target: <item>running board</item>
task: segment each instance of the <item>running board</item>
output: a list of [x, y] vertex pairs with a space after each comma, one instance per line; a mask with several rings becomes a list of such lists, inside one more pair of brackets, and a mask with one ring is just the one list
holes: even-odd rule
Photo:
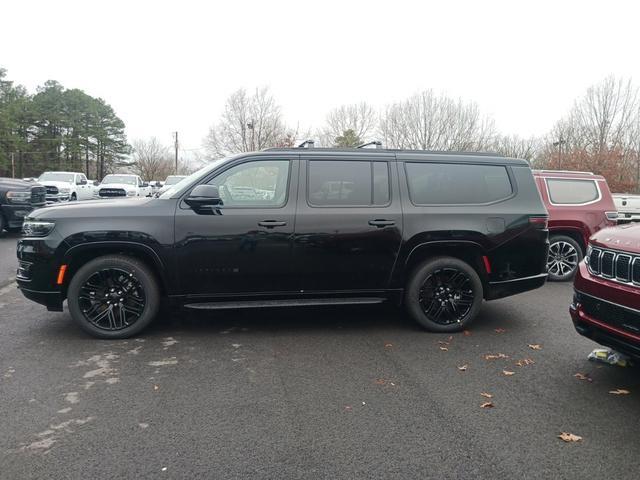
[[184, 304], [184, 308], [203, 310], [234, 309], [247, 308], [286, 307], [318, 306], [333, 305], [355, 305], [378, 304], [384, 302], [387, 298], [373, 297], [358, 297], [354, 298], [337, 298], [333, 299], [327, 298], [297, 299], [275, 300], [228, 301]]

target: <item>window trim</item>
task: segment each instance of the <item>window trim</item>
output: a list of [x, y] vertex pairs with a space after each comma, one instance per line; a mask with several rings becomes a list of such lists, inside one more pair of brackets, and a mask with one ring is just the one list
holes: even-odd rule
[[[599, 202], [602, 198], [602, 194], [599, 183], [601, 181], [600, 179], [578, 178], [556, 177], [544, 177], [545, 186], [548, 200], [550, 204], [554, 206], [584, 206], [593, 204]], [[550, 191], [548, 180], [581, 181], [594, 183], [598, 194], [597, 199], [586, 202], [580, 203], [557, 203], [553, 201]]]
[[244, 158], [239, 162], [226, 165], [226, 168], [217, 169], [187, 190], [180, 199], [180, 209], [192, 209], [184, 203], [184, 199], [188, 197], [192, 190], [199, 185], [205, 184], [227, 171], [238, 166], [250, 163], [274, 161], [284, 161], [288, 162], [286, 192], [283, 204], [278, 206], [250, 205], [252, 206], [228, 206], [223, 204], [218, 208], [225, 209], [282, 209], [288, 206], [292, 178], [293, 158], [281, 157], [252, 157], [248, 158]]
[[[390, 161], [386, 159], [376, 160], [366, 158], [358, 159], [341, 159], [337, 157], [335, 158], [310, 158], [306, 159], [306, 176], [305, 195], [307, 205], [311, 208], [388, 208], [392, 202], [392, 189]], [[385, 163], [387, 167], [387, 174], [389, 198], [387, 203], [383, 204], [367, 204], [347, 205], [343, 204], [329, 205], [319, 205], [311, 203], [310, 194], [310, 178], [311, 162], [325, 162], [330, 161], [343, 163], [350, 162], [364, 162], [369, 163], [370, 179], [371, 193], [370, 197], [372, 203], [374, 198], [373, 167], [373, 162]]]
[[[512, 171], [511, 166], [502, 164], [484, 163], [456, 162], [430, 161], [408, 161], [404, 160], [403, 165], [409, 200], [412, 205], [418, 207], [459, 207], [488, 206], [503, 202], [514, 198], [517, 194], [517, 185]], [[505, 169], [511, 188], [511, 194], [502, 198], [488, 202], [476, 203], [417, 203], [412, 199], [411, 186], [409, 180], [410, 177], [407, 168], [408, 163], [415, 164], [426, 164], [449, 165], [476, 166], [485, 166], [500, 167]]]

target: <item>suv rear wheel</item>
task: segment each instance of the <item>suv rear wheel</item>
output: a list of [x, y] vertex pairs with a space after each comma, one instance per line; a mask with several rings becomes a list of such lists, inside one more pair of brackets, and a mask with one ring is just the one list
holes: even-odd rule
[[119, 255], [111, 255], [94, 259], [81, 267], [71, 280], [68, 291], [68, 307], [74, 321], [85, 331], [95, 337], [109, 339], [121, 339], [130, 337], [138, 333], [151, 323], [159, 310], [160, 294], [158, 284], [151, 270], [143, 263], [135, 259]]
[[483, 295], [482, 283], [475, 269], [465, 262], [454, 257], [437, 257], [423, 263], [416, 268], [407, 285], [405, 297], [406, 308], [411, 317], [426, 329], [435, 332], [445, 333], [459, 331], [467, 327], [476, 316], [482, 303]]
[[549, 251], [547, 261], [548, 276], [550, 281], [567, 281], [573, 278], [577, 269], [578, 264], [582, 260], [583, 256], [582, 248], [573, 238], [562, 235], [555, 235], [550, 238]]

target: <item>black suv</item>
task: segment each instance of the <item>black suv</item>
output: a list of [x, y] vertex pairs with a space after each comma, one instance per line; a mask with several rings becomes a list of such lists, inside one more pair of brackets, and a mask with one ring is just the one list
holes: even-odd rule
[[13, 231], [20, 231], [24, 217], [28, 215], [34, 208], [46, 205], [46, 189], [41, 185], [17, 179], [9, 178], [0, 178], [0, 236], [4, 230]]
[[36, 210], [25, 222], [17, 250], [19, 262], [17, 282], [26, 297], [61, 312], [65, 297], [72, 317], [85, 331], [100, 338], [124, 338], [138, 333], [154, 319], [163, 299], [190, 309], [209, 309], [340, 304], [373, 304], [389, 299], [405, 305], [412, 318], [431, 331], [452, 332], [465, 328], [477, 314], [482, 302], [537, 288], [545, 283], [548, 241], [547, 214], [526, 161], [481, 154], [461, 154], [375, 149], [348, 149], [292, 148], [244, 154], [215, 161], [154, 198], [129, 199], [116, 202], [85, 202]]

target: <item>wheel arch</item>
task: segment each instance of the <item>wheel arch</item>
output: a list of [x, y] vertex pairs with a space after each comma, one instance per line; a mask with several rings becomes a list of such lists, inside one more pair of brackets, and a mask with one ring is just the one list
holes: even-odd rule
[[162, 294], [167, 294], [168, 290], [167, 279], [165, 273], [165, 265], [155, 250], [144, 244], [133, 242], [126, 242], [118, 241], [116, 242], [103, 241], [77, 245], [72, 247], [65, 254], [62, 263], [67, 266], [62, 287], [62, 292], [66, 296], [69, 283], [77, 271], [90, 260], [107, 255], [122, 255], [128, 257], [134, 258], [142, 262], [151, 269], [153, 275], [157, 278], [159, 287]]
[[549, 236], [550, 242], [553, 240], [553, 237], [560, 236], [566, 236], [576, 241], [582, 250], [582, 254], [584, 255], [586, 251], [586, 246], [584, 236], [581, 230], [577, 229], [567, 228], [563, 228], [561, 229], [555, 229], [550, 232]]

